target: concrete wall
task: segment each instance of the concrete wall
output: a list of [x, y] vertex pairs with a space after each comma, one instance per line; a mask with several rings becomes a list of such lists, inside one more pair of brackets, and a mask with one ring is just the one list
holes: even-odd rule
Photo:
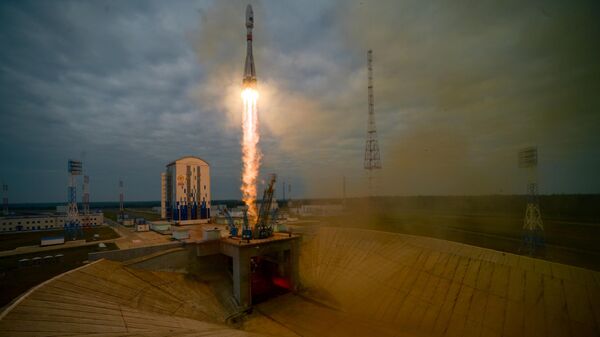
[[176, 249], [173, 249], [166, 251], [162, 254], [158, 253], [156, 254], [152, 254], [145, 259], [140, 259], [136, 263], [127, 264], [128, 267], [133, 267], [139, 269], [158, 271], [174, 272], [190, 274], [196, 269], [195, 265], [195, 250], [193, 246], [184, 246]]
[[176, 272], [198, 275], [205, 275], [212, 272], [218, 271], [222, 272], [226, 271], [229, 263], [228, 258], [224, 255], [220, 253], [220, 241], [211, 241], [209, 242], [201, 242], [194, 244], [184, 244], [179, 242], [175, 242], [156, 246], [134, 248], [123, 250], [90, 253], [88, 257], [90, 261], [97, 260], [103, 258], [115, 261], [128, 261], [127, 265], [135, 268], [148, 270]]

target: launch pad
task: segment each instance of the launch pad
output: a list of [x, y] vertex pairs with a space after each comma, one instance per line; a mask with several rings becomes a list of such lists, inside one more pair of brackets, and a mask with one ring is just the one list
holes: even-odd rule
[[[276, 235], [272, 238], [242, 243], [231, 239], [214, 240], [172, 249], [161, 256], [153, 255], [154, 266], [173, 265], [174, 260], [185, 257], [200, 264], [198, 257], [211, 255], [219, 262], [231, 258], [235, 284], [234, 295], [242, 305], [234, 306], [220, 293], [229, 284], [220, 278], [214, 283], [196, 282], [186, 274], [149, 268], [150, 260], [124, 263], [102, 259], [58, 276], [32, 289], [0, 313], [0, 335], [21, 336], [49, 336], [73, 334], [180, 336], [193, 334], [207, 336], [391, 336], [479, 336], [486, 332], [492, 335], [523, 336], [536, 329], [543, 336], [552, 336], [551, 330], [566, 336], [596, 336], [598, 301], [593, 301], [599, 290], [598, 272], [519, 255], [425, 237], [358, 229], [321, 227], [312, 235], [302, 236], [302, 246], [297, 236]], [[242, 326], [227, 325], [231, 317], [240, 317], [244, 303], [248, 308], [251, 302], [258, 309], [244, 316]], [[276, 290], [297, 290], [300, 276], [302, 284], [300, 295], [287, 294], [256, 304]], [[272, 284], [276, 285], [268, 292], [263, 291]], [[297, 260], [302, 249], [302, 261]]]
[[220, 252], [230, 258], [233, 278], [233, 294], [239, 305], [245, 308], [249, 307], [268, 298], [281, 293], [296, 291], [298, 287], [299, 236], [290, 234], [277, 234], [265, 239], [246, 240], [227, 238], [220, 239]]

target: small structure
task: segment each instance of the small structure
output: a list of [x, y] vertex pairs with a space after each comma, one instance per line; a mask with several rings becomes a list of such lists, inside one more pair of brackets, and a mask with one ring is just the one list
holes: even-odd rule
[[177, 229], [172, 231], [172, 238], [176, 240], [183, 240], [188, 239], [190, 238], [190, 234], [188, 229]]
[[218, 240], [221, 238], [221, 230], [215, 227], [216, 228], [204, 228], [203, 231], [203, 241]]
[[288, 232], [288, 228], [286, 224], [281, 222], [276, 222], [273, 226], [274, 233], [275, 232]]
[[42, 237], [41, 239], [40, 246], [47, 246], [63, 244], [65, 243], [65, 237], [63, 236], [54, 236], [52, 237]]
[[154, 231], [160, 234], [166, 235], [171, 233], [170, 231], [171, 227], [170, 223], [166, 221], [153, 221], [155, 222], [150, 222], [149, 225], [150, 230]]
[[149, 225], [144, 218], [136, 218], [135, 221], [135, 230], [138, 232], [144, 232], [149, 231]]

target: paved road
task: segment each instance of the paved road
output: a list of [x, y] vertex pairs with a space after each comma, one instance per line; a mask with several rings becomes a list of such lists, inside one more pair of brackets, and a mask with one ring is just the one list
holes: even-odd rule
[[[56, 245], [46, 246], [42, 247], [37, 245], [27, 246], [18, 247], [12, 250], [0, 251], [0, 257], [19, 255], [24, 254], [41, 252], [60, 249], [64, 249], [83, 246], [87, 246], [96, 245], [100, 243], [110, 243], [120, 239], [108, 239], [104, 240], [91, 241], [81, 240], [67, 241], [61, 245]], [[121, 235], [118, 231], [116, 232]]]
[[101, 241], [87, 242], [84, 240], [78, 240], [74, 241], [68, 241], [63, 245], [55, 245], [42, 247], [38, 246], [23, 246], [12, 250], [4, 251], [0, 251], [0, 257], [10, 256], [23, 254], [40, 252], [59, 249], [76, 247], [90, 245], [95, 245], [101, 242], [109, 242], [112, 240]]
[[113, 242], [121, 249], [135, 248], [136, 247], [147, 246], [165, 243], [171, 241], [171, 235], [163, 235], [153, 231], [143, 232], [136, 232], [133, 226], [131, 227], [126, 227], [110, 219], [106, 218], [106, 221], [121, 237]]

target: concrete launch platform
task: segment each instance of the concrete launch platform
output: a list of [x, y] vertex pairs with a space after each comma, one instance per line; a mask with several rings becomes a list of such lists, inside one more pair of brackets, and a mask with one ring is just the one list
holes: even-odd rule
[[267, 263], [273, 264], [276, 269], [277, 276], [285, 280], [288, 291], [297, 291], [298, 274], [299, 238], [297, 235], [280, 234], [276, 233], [274, 236], [264, 239], [244, 240], [229, 238], [221, 239], [220, 250], [222, 254], [231, 257], [232, 261], [233, 283], [233, 289], [234, 295], [238, 302], [241, 306], [247, 308], [251, 306], [253, 302], [253, 285], [257, 280], [251, 279], [255, 273], [251, 268], [258, 268], [258, 263], [263, 260]]
[[[275, 240], [274, 252], [285, 251], [286, 245], [299, 244], [298, 279], [294, 284], [301, 290], [269, 299], [254, 305], [253, 313], [245, 315], [237, 325], [226, 325], [229, 316], [238, 314], [239, 306], [217, 295], [215, 288], [184, 274], [142, 270], [116, 262], [102, 260], [57, 277], [31, 291], [5, 310], [0, 317], [0, 336], [45, 336], [98, 334], [104, 336], [246, 336], [250, 333], [275, 336], [553, 336], [598, 336], [600, 323], [600, 273], [584, 269], [447, 241], [393, 233], [341, 228], [320, 228], [293, 240]], [[237, 248], [231, 254], [245, 260], [266, 255], [266, 265], [278, 266], [278, 253], [267, 252], [264, 242], [237, 247], [229, 242], [223, 249]]]

